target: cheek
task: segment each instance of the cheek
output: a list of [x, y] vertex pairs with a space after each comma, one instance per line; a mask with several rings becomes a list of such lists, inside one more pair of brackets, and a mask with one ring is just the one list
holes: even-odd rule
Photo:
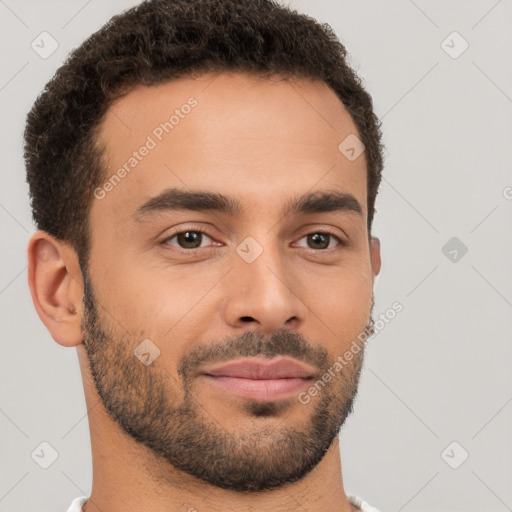
[[205, 317], [212, 321], [212, 315], [219, 310], [211, 305], [215, 296], [214, 289], [227, 271], [219, 266], [203, 267], [202, 271], [198, 267], [184, 265], [172, 266], [161, 262], [155, 263], [136, 256], [117, 259], [115, 265], [104, 265], [95, 277], [96, 286], [101, 294], [101, 302], [109, 312], [112, 318], [120, 324], [133, 336], [150, 338], [160, 347], [179, 344], [178, 341], [189, 334], [191, 330], [195, 332], [195, 326], [204, 324]]
[[336, 340], [352, 340], [364, 330], [368, 323], [372, 299], [372, 282], [369, 272], [358, 269], [350, 272], [341, 271], [335, 272], [321, 278], [310, 279], [304, 301], [312, 311], [321, 321], [327, 335], [334, 333]]

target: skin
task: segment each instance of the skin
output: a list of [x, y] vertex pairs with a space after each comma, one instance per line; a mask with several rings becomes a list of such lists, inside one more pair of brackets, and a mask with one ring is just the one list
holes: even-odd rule
[[[93, 487], [85, 511], [257, 511], [328, 510], [353, 511], [343, 488], [338, 436], [333, 439], [321, 460], [298, 480], [263, 491], [251, 492], [222, 488], [173, 467], [161, 454], [129, 435], [113, 417], [112, 408], [99, 393], [90, 360], [100, 369], [107, 398], [122, 396], [141, 411], [144, 404], [160, 405], [163, 418], [187, 399], [179, 364], [200, 348], [209, 347], [214, 352], [233, 340], [240, 342], [230, 354], [241, 354], [246, 343], [275, 341], [274, 335], [283, 333], [291, 348], [306, 347], [310, 356], [322, 354], [328, 358], [315, 368], [320, 376], [366, 327], [371, 316], [373, 282], [380, 270], [380, 245], [367, 231], [367, 184], [364, 154], [352, 162], [337, 149], [341, 141], [358, 130], [337, 96], [326, 84], [302, 79], [262, 78], [236, 73], [206, 74], [149, 87], [138, 86], [111, 106], [102, 122], [99, 136], [106, 148], [105, 160], [110, 177], [170, 114], [193, 96], [198, 102], [188, 115], [102, 199], [93, 199], [90, 213], [91, 247], [88, 271], [98, 315], [88, 327], [84, 300], [84, 278], [74, 249], [41, 230], [32, 235], [28, 248], [30, 289], [36, 310], [57, 344], [77, 348], [88, 410], [93, 462]], [[238, 440], [253, 439], [257, 444], [251, 452], [271, 456], [280, 446], [270, 433], [307, 432], [323, 400], [331, 399], [329, 413], [333, 422], [342, 422], [340, 395], [346, 404], [355, 393], [363, 352], [305, 406], [294, 397], [262, 406], [211, 385], [192, 375], [188, 381], [194, 407], [208, 427]], [[211, 211], [166, 211], [135, 221], [135, 208], [170, 187], [223, 193], [238, 199], [244, 209], [239, 217]], [[362, 215], [349, 211], [329, 212], [283, 217], [281, 212], [286, 201], [306, 192], [334, 190], [352, 194], [362, 206]], [[175, 233], [199, 229], [208, 233], [193, 256], [179, 246]], [[134, 347], [149, 337], [160, 350], [160, 356], [148, 367], [133, 356]], [[264, 251], [249, 264], [235, 250], [248, 235], [254, 238]], [[308, 234], [330, 231], [347, 243], [340, 248], [332, 238], [327, 250], [308, 245]], [[168, 401], [157, 403], [155, 389], [166, 388]], [[158, 425], [160, 437], [168, 434], [165, 424]]]

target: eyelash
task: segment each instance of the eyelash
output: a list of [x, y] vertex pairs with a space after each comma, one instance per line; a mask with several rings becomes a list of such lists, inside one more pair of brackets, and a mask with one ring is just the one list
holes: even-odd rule
[[[200, 233], [212, 239], [215, 237], [210, 236], [207, 232], [201, 229], [190, 228], [186, 228], [172, 234], [164, 239], [160, 243], [165, 247], [172, 247], [172, 250], [184, 254], [195, 254], [196, 252], [208, 248], [206, 247], [201, 247], [189, 249], [180, 248], [180, 247], [172, 245], [166, 243], [178, 235], [188, 232]], [[327, 253], [333, 250], [336, 251], [342, 250], [346, 246], [346, 242], [339, 237], [339, 236], [328, 230], [319, 230], [317, 231], [312, 231], [303, 235], [299, 240], [313, 234], [319, 234], [328, 235], [338, 241], [338, 246], [328, 249], [315, 249], [304, 247], [300, 248], [317, 253]]]

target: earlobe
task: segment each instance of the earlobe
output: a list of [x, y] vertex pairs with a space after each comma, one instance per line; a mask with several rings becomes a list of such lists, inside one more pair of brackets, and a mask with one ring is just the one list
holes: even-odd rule
[[38, 230], [30, 239], [27, 250], [28, 262], [28, 281], [34, 305], [39, 316], [56, 342], [64, 346], [78, 346], [82, 341], [81, 325], [83, 286], [82, 276], [75, 251], [66, 243], [56, 239], [45, 231]]
[[380, 239], [372, 236], [370, 240], [370, 256], [371, 260], [372, 272], [375, 278], [379, 274], [381, 267]]

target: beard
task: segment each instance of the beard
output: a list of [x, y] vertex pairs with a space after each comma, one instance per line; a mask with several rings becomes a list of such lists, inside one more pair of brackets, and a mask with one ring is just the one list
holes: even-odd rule
[[[343, 369], [318, 392], [316, 399], [304, 406], [296, 397], [277, 401], [244, 400], [244, 412], [248, 418], [258, 419], [257, 425], [265, 424], [262, 418], [273, 418], [269, 425], [242, 432], [232, 432], [221, 426], [194, 395], [194, 371], [203, 364], [254, 356], [270, 358], [277, 356], [290, 356], [316, 367], [320, 377], [333, 365], [324, 347], [312, 345], [296, 331], [278, 330], [268, 337], [253, 331], [219, 342], [199, 345], [187, 352], [179, 362], [177, 376], [173, 376], [159, 364], [144, 366], [132, 353], [141, 340], [127, 334], [115, 333], [100, 316], [89, 276], [84, 271], [84, 315], [82, 321], [83, 340], [96, 390], [110, 416], [126, 434], [146, 447], [165, 464], [219, 488], [237, 491], [260, 491], [280, 487], [303, 478], [321, 461], [353, 409], [364, 355], [364, 346]], [[303, 421], [300, 428], [287, 425], [285, 411], [302, 407]], [[373, 333], [373, 299], [366, 333]], [[281, 420], [276, 427], [276, 418]]]

